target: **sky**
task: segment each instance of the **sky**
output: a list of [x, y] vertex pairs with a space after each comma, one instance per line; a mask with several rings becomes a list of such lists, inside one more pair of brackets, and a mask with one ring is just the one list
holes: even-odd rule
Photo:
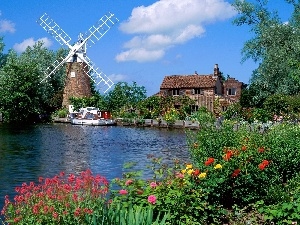
[[[145, 86], [148, 97], [158, 92], [163, 79], [166, 75], [190, 75], [196, 72], [201, 75], [213, 74], [214, 64], [218, 64], [220, 70], [225, 76], [229, 75], [247, 84], [253, 71], [257, 66], [252, 60], [241, 63], [242, 56], [241, 51], [245, 42], [253, 36], [248, 26], [234, 26], [231, 21], [238, 15], [231, 5], [233, 1], [219, 0], [85, 0], [79, 1], [63, 0], [0, 0], [0, 36], [4, 37], [5, 53], [12, 48], [20, 54], [25, 50], [27, 46], [31, 46], [38, 41], [44, 41], [44, 46], [52, 50], [56, 50], [62, 46], [36, 22], [41, 16], [45, 13], [59, 25], [72, 39], [70, 43], [76, 43], [79, 33], [84, 33], [104, 15], [109, 12], [113, 13], [119, 21], [98, 41], [87, 49], [87, 55], [103, 73], [107, 75], [114, 83], [123, 82], [130, 84], [135, 81], [138, 86]], [[278, 10], [283, 22], [291, 16], [292, 8], [282, 0], [270, 0], [269, 4], [272, 9]]]

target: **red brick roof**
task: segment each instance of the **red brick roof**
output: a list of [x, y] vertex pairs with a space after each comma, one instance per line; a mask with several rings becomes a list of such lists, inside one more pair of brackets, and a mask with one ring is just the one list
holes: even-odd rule
[[179, 88], [204, 88], [215, 87], [216, 83], [216, 77], [215, 77], [211, 75], [173, 75], [169, 76], [165, 76], [162, 83], [160, 87], [160, 89]]

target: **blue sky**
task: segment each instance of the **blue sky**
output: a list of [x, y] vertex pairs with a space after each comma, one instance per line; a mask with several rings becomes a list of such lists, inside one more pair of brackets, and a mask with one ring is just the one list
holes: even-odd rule
[[[218, 64], [221, 71], [245, 83], [249, 83], [250, 76], [256, 65], [249, 60], [241, 65], [241, 50], [245, 41], [250, 40], [251, 34], [248, 26], [237, 27], [231, 24], [236, 14], [230, 4], [234, 1], [216, 0], [86, 0], [79, 1], [62, 0], [0, 0], [0, 36], [4, 36], [5, 50], [14, 49], [20, 53], [28, 46], [39, 40], [43, 40], [46, 47], [55, 50], [61, 47], [54, 38], [43, 29], [36, 21], [46, 12], [71, 38], [75, 43], [80, 32], [85, 32], [108, 12], [114, 13], [119, 20], [96, 44], [87, 49], [87, 55], [101, 70], [115, 82], [123, 81], [131, 84], [134, 80], [139, 86], [145, 86], [148, 95], [152, 95], [159, 91], [160, 85], [165, 75], [183, 75], [194, 74], [196, 70], [198, 74], [211, 74], [215, 64]], [[290, 17], [291, 7], [282, 0], [270, 0], [271, 8], [278, 9], [283, 21]]]

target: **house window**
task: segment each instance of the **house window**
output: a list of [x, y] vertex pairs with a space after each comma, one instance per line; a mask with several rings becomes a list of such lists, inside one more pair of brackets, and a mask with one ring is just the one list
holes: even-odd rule
[[203, 90], [200, 88], [195, 88], [194, 90], [194, 94], [203, 94]]
[[227, 95], [232, 95], [230, 96], [236, 95], [236, 88], [228, 88], [227, 91]]
[[172, 92], [173, 97], [174, 95], [176, 95], [174, 96], [179, 95], [179, 89], [173, 89]]

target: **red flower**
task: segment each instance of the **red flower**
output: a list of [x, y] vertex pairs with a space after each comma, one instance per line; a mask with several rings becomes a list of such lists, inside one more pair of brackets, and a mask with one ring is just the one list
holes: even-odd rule
[[193, 175], [196, 176], [198, 176], [200, 174], [200, 170], [198, 169], [197, 169], [193, 171]]
[[235, 169], [233, 173], [232, 172], [232, 177], [237, 177], [239, 174], [241, 170], [239, 169]]
[[259, 167], [260, 170], [264, 170], [266, 166], [270, 165], [269, 164], [269, 161], [265, 160], [263, 160], [262, 163], [260, 163], [258, 167]]
[[225, 161], [228, 161], [231, 157], [232, 155], [233, 157], [233, 153], [234, 154], [232, 150], [228, 150], [224, 157], [223, 157]]
[[265, 148], [264, 147], [260, 147], [258, 150], [259, 153], [261, 153], [265, 151]]
[[209, 157], [205, 163], [205, 166], [208, 166], [214, 162], [214, 158], [210, 157], [210, 159]]
[[75, 213], [74, 211], [74, 216], [78, 217], [79, 215], [80, 217], [81, 209], [80, 208], [76, 208]]

